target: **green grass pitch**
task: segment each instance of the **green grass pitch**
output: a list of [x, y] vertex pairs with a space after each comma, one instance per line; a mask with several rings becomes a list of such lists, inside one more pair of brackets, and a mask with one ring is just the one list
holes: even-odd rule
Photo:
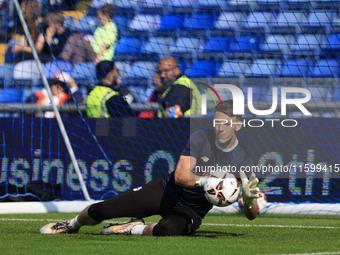
[[[107, 222], [91, 227], [87, 226], [82, 228], [78, 234], [64, 235], [42, 235], [38, 233], [39, 228], [52, 220], [64, 220], [72, 218], [77, 214], [51, 214], [22, 214], [0, 215], [0, 228], [1, 232], [0, 247], [1, 254], [114, 254], [221, 254], [300, 254], [304, 253], [329, 254], [340, 254], [340, 217], [260, 215], [253, 221], [249, 221], [242, 215], [232, 215], [210, 214], [204, 219], [203, 224], [193, 237], [158, 237], [136, 236], [120, 236], [116, 235], [104, 236], [99, 234], [103, 226], [108, 224]], [[159, 217], [145, 218], [146, 222], [157, 221]], [[111, 222], [122, 222], [130, 219], [119, 219]]]

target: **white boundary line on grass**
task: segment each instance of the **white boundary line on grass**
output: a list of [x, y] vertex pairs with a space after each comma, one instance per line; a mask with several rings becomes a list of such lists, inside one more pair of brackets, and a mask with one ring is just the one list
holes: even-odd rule
[[283, 254], [276, 254], [279, 255], [329, 255], [340, 254], [340, 251], [336, 251], [338, 252], [324, 252], [308, 253], [299, 253]]
[[[236, 227], [257, 227], [278, 228], [292, 228], [313, 229], [340, 229], [340, 227], [328, 226], [314, 226], [294, 225], [273, 225], [249, 224], [238, 224], [208, 223], [204, 223], [201, 225], [206, 226], [215, 226]], [[65, 221], [65, 219], [37, 219], [17, 218], [0, 218], [0, 221], [11, 221], [40, 222], [46, 222], [44, 221], [50, 222], [54, 222]], [[105, 221], [103, 222], [118, 223], [122, 223], [124, 222], [114, 221]]]

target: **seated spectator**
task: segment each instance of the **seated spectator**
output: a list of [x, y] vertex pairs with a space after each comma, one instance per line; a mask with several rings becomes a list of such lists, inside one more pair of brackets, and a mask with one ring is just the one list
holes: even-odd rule
[[[54, 103], [58, 106], [65, 104], [71, 103], [75, 103], [82, 104], [83, 102], [83, 98], [81, 94], [78, 90], [77, 85], [72, 77], [68, 73], [59, 71], [55, 75], [51, 85], [51, 90], [53, 98]], [[32, 102], [38, 105], [52, 105], [47, 93], [46, 89], [44, 89], [35, 92], [33, 98], [29, 98], [27, 102]], [[55, 113], [50, 111], [46, 111], [43, 116], [46, 118], [55, 118]], [[64, 116], [68, 116], [65, 113]], [[74, 93], [73, 95], [70, 93]]]
[[113, 57], [117, 41], [117, 36], [118, 32], [115, 23], [112, 21], [115, 10], [112, 5], [106, 5], [101, 8], [97, 10], [98, 20], [101, 25], [95, 30], [93, 37], [87, 35], [85, 36], [80, 33], [70, 36], [62, 52], [62, 57], [64, 60], [71, 61], [74, 65], [78, 63], [85, 62], [91, 62], [98, 63], [102, 61], [111, 61]]
[[135, 112], [131, 108], [122, 95], [120, 91], [120, 85], [121, 79], [117, 69], [112, 61], [104, 61], [96, 64], [96, 74], [99, 81], [92, 90], [89, 94], [85, 102], [86, 108], [87, 116], [91, 118], [103, 118], [116, 117], [135, 116]]
[[35, 45], [38, 53], [40, 54], [40, 58], [42, 62], [46, 62], [51, 61], [56, 58], [60, 55], [65, 44], [70, 34], [70, 31], [64, 29], [63, 22], [64, 24], [64, 17], [62, 13], [49, 13], [47, 19], [46, 17], [47, 22], [46, 29], [44, 29], [44, 33], [40, 33], [37, 40]]

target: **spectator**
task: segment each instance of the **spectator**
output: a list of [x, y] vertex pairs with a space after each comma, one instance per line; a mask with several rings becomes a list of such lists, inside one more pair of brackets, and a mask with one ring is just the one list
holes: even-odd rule
[[98, 20], [101, 25], [95, 30], [93, 37], [88, 35], [84, 36], [79, 33], [69, 37], [69, 38], [62, 52], [62, 59], [73, 62], [73, 64], [84, 62], [93, 62], [96, 64], [102, 61], [111, 61], [114, 55], [115, 48], [117, 40], [117, 28], [113, 20], [112, 22], [115, 9], [112, 5], [106, 5], [101, 8], [97, 10]]
[[39, 34], [38, 39], [36, 43], [36, 48], [41, 57], [42, 62], [47, 62], [52, 60], [56, 58], [60, 55], [65, 44], [70, 34], [70, 31], [64, 29], [63, 22], [64, 24], [64, 17], [62, 13], [50, 13], [46, 19], [47, 20], [47, 24], [46, 28], [43, 33]]
[[[51, 90], [53, 98], [54, 103], [58, 106], [65, 104], [77, 102], [79, 104], [83, 103], [83, 98], [81, 94], [78, 89], [77, 85], [72, 77], [67, 73], [58, 71], [55, 75], [51, 85]], [[46, 88], [41, 90], [34, 93], [34, 97], [29, 99], [29, 101], [37, 104], [38, 105], [51, 105], [51, 102], [47, 94]], [[55, 118], [55, 113], [50, 111], [46, 111], [43, 116], [46, 118]], [[65, 113], [64, 116], [68, 116]]]
[[97, 78], [99, 81], [89, 94], [85, 102], [86, 108], [87, 116], [91, 118], [100, 118], [131, 116], [135, 116], [135, 114], [121, 94], [119, 85], [121, 81], [121, 79], [117, 69], [112, 61], [104, 61], [97, 64], [96, 67]]

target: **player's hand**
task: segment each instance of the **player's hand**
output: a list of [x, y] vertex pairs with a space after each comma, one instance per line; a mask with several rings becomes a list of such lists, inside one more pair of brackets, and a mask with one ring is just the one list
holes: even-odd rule
[[255, 199], [259, 197], [259, 189], [257, 186], [259, 182], [254, 173], [252, 173], [249, 180], [248, 179], [246, 175], [243, 171], [240, 171], [240, 177], [242, 184], [242, 190], [244, 203], [245, 203], [250, 209], [253, 204], [254, 200]]

